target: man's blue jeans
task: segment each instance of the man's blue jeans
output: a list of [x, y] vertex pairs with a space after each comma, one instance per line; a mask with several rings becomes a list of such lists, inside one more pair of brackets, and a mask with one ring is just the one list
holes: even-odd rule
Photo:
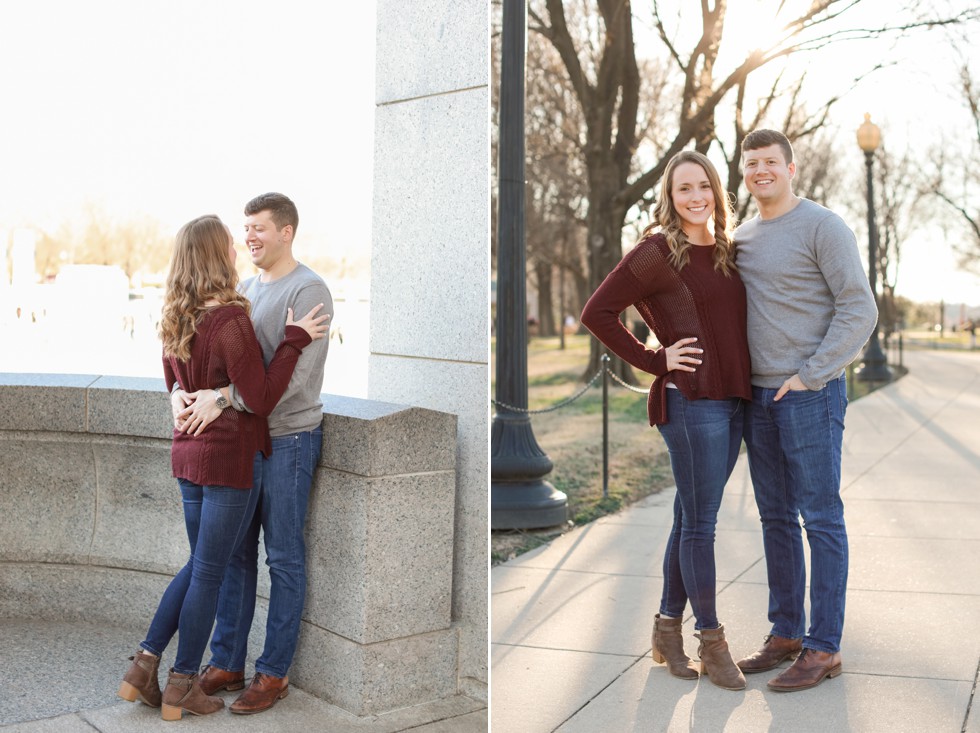
[[203, 486], [178, 478], [182, 496], [186, 530], [190, 546], [190, 558], [166, 588], [141, 648], [160, 656], [175, 633], [180, 630], [174, 670], [182, 674], [198, 673], [214, 620], [219, 589], [233, 550], [242, 539], [254, 505], [255, 491], [218, 486]]
[[306, 567], [304, 529], [313, 474], [321, 453], [322, 429], [272, 438], [273, 454], [268, 460], [259, 453], [255, 466], [256, 509], [242, 541], [236, 550], [226, 572], [219, 596], [216, 627], [211, 642], [211, 665], [227, 671], [242, 671], [245, 665], [248, 637], [253, 619], [256, 597], [259, 531], [262, 530], [271, 581], [270, 599], [263, 654], [256, 660], [255, 671], [280, 678], [286, 676], [295, 652], [306, 591]]
[[737, 398], [714, 400], [710, 399], [688, 400], [678, 389], [666, 389], [668, 423], [658, 426], [670, 454], [672, 471], [677, 488], [674, 505], [674, 519], [663, 562], [664, 583], [660, 614], [681, 618], [689, 599], [696, 619], [695, 629], [713, 629], [719, 626], [716, 611], [716, 578], [714, 549], [715, 527], [725, 485], [737, 460], [743, 433], [743, 401]]
[[774, 635], [792, 639], [804, 637], [806, 572], [800, 522], [801, 515], [811, 552], [810, 625], [802, 646], [824, 652], [838, 652], [842, 635], [848, 567], [848, 547], [840, 489], [842, 439], [847, 401], [845, 378], [834, 379], [819, 391], [791, 391], [775, 403], [776, 389], [753, 387], [753, 402], [747, 409], [745, 432], [751, 476], [762, 525], [769, 586], [769, 617]]

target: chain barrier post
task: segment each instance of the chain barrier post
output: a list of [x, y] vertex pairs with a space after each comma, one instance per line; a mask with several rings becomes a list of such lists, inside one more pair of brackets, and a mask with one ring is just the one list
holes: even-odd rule
[[609, 475], [608, 464], [608, 451], [609, 447], [608, 432], [608, 398], [609, 368], [610, 356], [606, 353], [601, 354], [601, 365], [603, 377], [602, 382], [602, 413], [603, 417], [602, 421], [603, 429], [602, 449], [603, 457], [603, 497], [608, 499], [608, 479]]

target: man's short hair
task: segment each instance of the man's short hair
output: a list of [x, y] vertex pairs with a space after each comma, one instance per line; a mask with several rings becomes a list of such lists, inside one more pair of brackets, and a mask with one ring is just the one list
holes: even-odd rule
[[786, 164], [792, 163], [794, 158], [792, 145], [787, 137], [781, 132], [768, 129], [759, 129], [749, 133], [744, 139], [742, 145], [742, 155], [747, 151], [755, 150], [768, 147], [775, 144], [779, 145], [783, 152]]
[[270, 192], [255, 197], [246, 204], [244, 212], [247, 217], [269, 210], [271, 218], [279, 231], [287, 225], [292, 225], [294, 237], [298, 226], [298, 211], [293, 201], [283, 194], [274, 192]]

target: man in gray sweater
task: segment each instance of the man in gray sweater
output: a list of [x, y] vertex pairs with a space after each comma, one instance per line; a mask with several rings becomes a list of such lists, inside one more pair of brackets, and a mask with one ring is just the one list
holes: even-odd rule
[[[852, 232], [837, 214], [793, 193], [792, 180], [796, 170], [790, 142], [780, 131], [757, 130], [747, 135], [741, 148], [745, 184], [758, 205], [759, 214], [736, 229], [737, 264], [747, 292], [747, 325], [752, 368], [753, 401], [747, 409], [745, 431], [751, 477], [762, 523], [769, 587], [769, 619], [773, 626], [761, 649], [737, 663], [744, 673], [769, 671], [788, 658], [797, 660], [767, 684], [774, 691], [794, 691], [810, 688], [841, 673], [841, 645], [848, 566], [848, 546], [840, 493], [842, 436], [847, 398], [843, 372], [864, 346], [877, 320], [877, 310]], [[804, 604], [806, 576], [800, 520], [801, 515], [811, 553], [810, 625], [807, 629]]]
[[[233, 556], [222, 583], [211, 645], [212, 658], [199, 679], [204, 694], [243, 688], [247, 642], [255, 607], [259, 532], [261, 528], [270, 572], [271, 584], [264, 650], [255, 663], [255, 674], [247, 690], [230, 706], [231, 713], [250, 714], [268, 709], [288, 693], [288, 671], [296, 649], [306, 586], [304, 527], [312, 478], [321, 453], [322, 404], [320, 396], [329, 339], [319, 339], [302, 351], [287, 389], [268, 419], [273, 451], [269, 458], [256, 454], [252, 495], [254, 510], [246, 537]], [[299, 219], [294, 203], [282, 194], [270, 193], [255, 198], [246, 205], [245, 242], [259, 274], [243, 282], [238, 289], [251, 300], [251, 318], [267, 365], [284, 336], [286, 308], [304, 314], [319, 303], [325, 305], [318, 313], [333, 315], [332, 296], [323, 280], [293, 257], [292, 245]], [[199, 433], [224, 409], [248, 410], [231, 384], [222, 390], [172, 396], [177, 420], [185, 431]], [[181, 412], [178, 408], [193, 398], [193, 403]]]

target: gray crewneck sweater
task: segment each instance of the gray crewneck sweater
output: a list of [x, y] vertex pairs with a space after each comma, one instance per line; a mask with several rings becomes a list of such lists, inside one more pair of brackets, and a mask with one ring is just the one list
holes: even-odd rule
[[743, 223], [736, 229], [737, 265], [747, 292], [747, 332], [752, 365], [752, 385], [776, 389], [796, 373], [810, 390], [822, 389], [828, 381], [838, 378], [868, 340], [877, 319], [877, 310], [867, 277], [863, 269], [853, 233], [837, 214], [807, 199], [801, 199], [792, 210], [774, 219], [764, 220], [757, 216]]
[[[258, 275], [242, 282], [238, 288], [251, 302], [251, 317], [257, 338], [262, 348], [265, 363], [267, 367], [284, 336], [288, 308], [293, 308], [294, 319], [300, 319], [320, 302], [325, 305], [316, 315], [334, 314], [331, 292], [319, 276], [303, 264], [298, 264], [289, 274], [264, 284]], [[268, 418], [269, 432], [274, 437], [309, 431], [319, 426], [322, 421], [322, 402], [320, 395], [329, 343], [329, 337], [314, 341], [303, 349], [284, 395]], [[232, 384], [232, 403], [241, 407], [241, 397]]]

